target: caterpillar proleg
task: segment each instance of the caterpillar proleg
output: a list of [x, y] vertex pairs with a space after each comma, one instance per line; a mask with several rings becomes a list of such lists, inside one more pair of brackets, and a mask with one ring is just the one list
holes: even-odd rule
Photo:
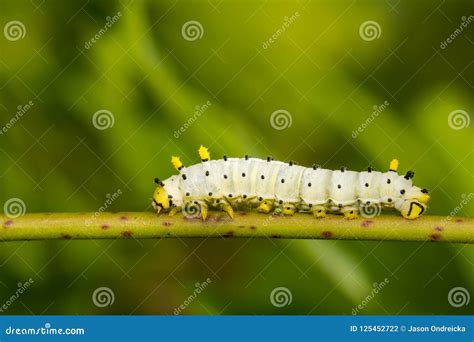
[[218, 160], [211, 160], [209, 151], [202, 145], [199, 150], [201, 163], [185, 167], [178, 157], [173, 156], [171, 160], [180, 175], [174, 175], [163, 181], [155, 179], [157, 187], [154, 193], [152, 205], [157, 212], [168, 212], [171, 216], [182, 210], [187, 215], [201, 216], [204, 221], [210, 208], [224, 211], [232, 218], [234, 210], [249, 210], [253, 208], [262, 213], [276, 212], [285, 215], [292, 215], [296, 212], [308, 212], [319, 218], [325, 217], [327, 212], [339, 213], [350, 219], [358, 217], [359, 213], [370, 215], [383, 209], [395, 208], [405, 219], [415, 219], [422, 215], [430, 198], [427, 190], [413, 185], [414, 171], [409, 171], [404, 175], [397, 174], [398, 160], [391, 160], [389, 171], [381, 173], [370, 168], [362, 172], [351, 171], [344, 168], [337, 170], [329, 170], [315, 166], [308, 168], [297, 165], [292, 162], [286, 163], [268, 158], [262, 159], [246, 156], [242, 158], [229, 158], [225, 156]]

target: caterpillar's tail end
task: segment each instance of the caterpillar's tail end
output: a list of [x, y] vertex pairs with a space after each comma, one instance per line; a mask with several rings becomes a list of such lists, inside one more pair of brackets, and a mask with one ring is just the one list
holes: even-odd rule
[[415, 219], [421, 216], [424, 212], [427, 206], [427, 205], [416, 200], [409, 199], [409, 200], [404, 201], [404, 202], [401, 207], [400, 211], [402, 215], [405, 219]]
[[157, 186], [154, 192], [153, 197], [152, 205], [156, 212], [159, 214], [161, 210], [167, 211], [170, 207], [172, 202], [169, 197], [168, 192], [164, 189], [164, 184], [160, 179], [156, 178], [155, 179], [154, 181]]
[[202, 145], [201, 145], [198, 151], [200, 157], [202, 161], [206, 161], [210, 160], [210, 154], [207, 148]]

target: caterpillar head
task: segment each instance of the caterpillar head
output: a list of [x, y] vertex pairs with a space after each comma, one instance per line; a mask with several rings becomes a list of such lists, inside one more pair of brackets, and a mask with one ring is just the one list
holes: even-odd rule
[[412, 184], [411, 180], [414, 176], [414, 171], [409, 171], [402, 177], [401, 175], [398, 183], [401, 188], [400, 192], [401, 196], [400, 200], [396, 203], [396, 207], [401, 213], [404, 218], [409, 219], [415, 219], [422, 215], [426, 208], [430, 197], [427, 189], [422, 189]]
[[157, 178], [155, 178], [155, 183], [158, 185], [154, 192], [152, 204], [154, 209], [159, 213], [162, 211], [167, 212], [173, 208], [178, 207], [182, 205], [182, 197], [178, 187], [179, 185], [178, 176], [172, 176], [163, 182]]

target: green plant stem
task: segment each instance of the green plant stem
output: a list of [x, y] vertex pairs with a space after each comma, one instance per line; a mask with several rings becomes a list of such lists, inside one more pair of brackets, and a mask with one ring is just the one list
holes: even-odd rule
[[55, 239], [103, 239], [126, 238], [170, 238], [227, 237], [252, 237], [318, 239], [371, 240], [423, 241], [474, 243], [474, 218], [453, 218], [449, 220], [440, 216], [426, 216], [410, 221], [394, 215], [384, 215], [373, 218], [362, 218], [347, 220], [340, 216], [332, 215], [319, 220], [308, 214], [297, 214], [291, 217], [265, 215], [252, 212], [236, 213], [233, 220], [220, 212], [211, 212], [206, 222], [198, 218], [187, 218], [179, 214], [172, 217], [165, 214], [159, 216], [149, 212], [124, 212], [120, 213], [43, 213], [27, 214], [17, 218], [9, 218], [4, 215], [0, 215], [0, 241]]

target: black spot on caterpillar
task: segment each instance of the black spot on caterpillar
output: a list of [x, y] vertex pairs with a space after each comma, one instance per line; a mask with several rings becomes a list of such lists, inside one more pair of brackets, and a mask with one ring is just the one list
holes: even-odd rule
[[[347, 218], [356, 218], [359, 212], [365, 217], [380, 213], [382, 208], [394, 208], [401, 212], [402, 216], [409, 219], [418, 218], [425, 210], [429, 198], [428, 191], [413, 185], [414, 171], [408, 171], [404, 176], [397, 173], [398, 161], [392, 160], [388, 172], [376, 171], [370, 167], [366, 171], [356, 172], [343, 167], [338, 170], [325, 169], [315, 165], [309, 168], [300, 166], [293, 162], [286, 163], [273, 160], [270, 156], [266, 160], [247, 156], [243, 158], [227, 158], [211, 161], [209, 151], [201, 145], [199, 152], [201, 163], [185, 167], [177, 157], [172, 157], [172, 163], [181, 175], [172, 176], [164, 181], [156, 180], [157, 186], [153, 198], [152, 205], [157, 212], [168, 212], [172, 215], [181, 210], [188, 214], [187, 208], [193, 208], [192, 215], [200, 215], [204, 220], [207, 216], [208, 208], [212, 208], [225, 211], [233, 218], [233, 209], [250, 210], [255, 207], [259, 212], [268, 213], [272, 211], [290, 216], [296, 212], [311, 212], [317, 218], [324, 217], [328, 211], [343, 214]], [[367, 207], [373, 207], [368, 214]]]

